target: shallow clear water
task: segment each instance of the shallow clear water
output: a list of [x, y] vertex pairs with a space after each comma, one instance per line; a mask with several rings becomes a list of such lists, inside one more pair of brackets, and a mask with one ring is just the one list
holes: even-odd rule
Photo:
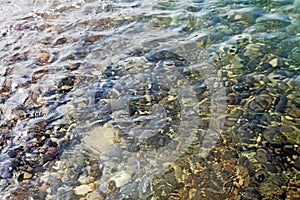
[[0, 74], [0, 181], [0, 196], [5, 199], [102, 199], [206, 199], [296, 199], [300, 197], [299, 177], [300, 163], [299, 153], [300, 133], [300, 81], [299, 77], [300, 49], [300, 0], [255, 0], [207, 1], [203, 0], [177, 1], [135, 1], [53, 0], [37, 1], [0, 1]]

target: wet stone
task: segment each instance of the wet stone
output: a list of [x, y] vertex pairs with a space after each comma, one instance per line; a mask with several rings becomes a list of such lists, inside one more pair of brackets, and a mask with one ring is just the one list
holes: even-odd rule
[[274, 130], [270, 129], [272, 130], [265, 130], [263, 134], [263, 136], [270, 144], [279, 145], [283, 144], [284, 140], [285, 141], [284, 137], [280, 132], [276, 132], [276, 128], [275, 130], [273, 129]]
[[290, 18], [286, 15], [282, 15], [277, 13], [268, 13], [264, 15], [256, 20], [257, 23], [266, 23], [270, 25], [274, 25], [279, 26], [279, 25], [284, 26], [289, 25], [291, 22]]
[[285, 126], [285, 125], [280, 128], [281, 133], [285, 136], [290, 143], [295, 144], [300, 144], [300, 140], [299, 129], [295, 127], [289, 126]]
[[57, 39], [54, 43], [54, 45], [62, 45], [68, 42], [68, 39], [65, 37], [64, 37]]
[[298, 63], [300, 63], [300, 48], [298, 47], [297, 47], [293, 49], [292, 50], [290, 57]]
[[229, 160], [230, 159], [238, 157], [237, 156], [237, 152], [236, 152], [233, 150], [228, 150], [224, 151], [224, 153], [222, 154], [222, 158], [225, 160]]
[[276, 5], [284, 5], [293, 4], [295, 0], [271, 0], [271, 4]]
[[256, 112], [262, 112], [266, 110], [272, 103], [273, 99], [272, 97], [268, 95], [267, 95], [264, 94], [260, 95], [251, 101], [248, 106], [249, 109]]
[[264, 181], [268, 178], [268, 174], [266, 170], [262, 169], [258, 170], [256, 173], [255, 171], [254, 178], [260, 183]]
[[268, 159], [267, 157], [268, 153], [266, 150], [262, 149], [258, 149], [256, 153], [255, 157], [258, 161], [260, 163], [265, 163], [269, 160]]
[[235, 20], [239, 22], [245, 22], [251, 24], [255, 21], [257, 16], [259, 15], [258, 13], [258, 9], [255, 7], [246, 7], [248, 8], [243, 8], [233, 11], [235, 12], [234, 19]]
[[74, 189], [75, 194], [78, 195], [85, 195], [89, 192], [93, 190], [92, 189], [89, 185], [81, 185], [79, 186], [78, 186], [75, 188]]
[[185, 9], [188, 11], [193, 12], [197, 12], [201, 10], [201, 7], [195, 6], [189, 6]]
[[265, 50], [265, 45], [260, 43], [254, 43], [256, 44], [252, 43], [254, 44], [250, 44], [245, 47], [245, 51], [244, 51], [243, 55], [252, 59], [255, 59], [263, 56], [264, 48]]
[[177, 5], [173, 2], [164, 1], [156, 3], [153, 7], [153, 9], [166, 10], [171, 10], [175, 9], [175, 5]]
[[286, 109], [286, 104], [288, 100], [287, 99], [285, 96], [281, 96], [281, 97], [277, 99], [275, 110], [276, 108], [276, 112], [277, 111], [281, 113], [284, 113]]
[[75, 81], [75, 77], [73, 76], [69, 76], [67, 77], [66, 77], [59, 81], [61, 82], [58, 83], [58, 87], [64, 90], [68, 90], [68, 89], [72, 88], [73, 84], [74, 86]]
[[300, 170], [300, 157], [297, 157], [295, 161], [294, 166], [296, 169]]
[[53, 59], [54, 55], [44, 52], [46, 53], [40, 53], [38, 56], [38, 63], [36, 64], [40, 65], [44, 65], [53, 61]]
[[25, 179], [29, 179], [33, 177], [34, 176], [30, 173], [25, 172], [23, 175], [24, 180]]
[[89, 193], [86, 197], [87, 200], [104, 200], [104, 199], [103, 195], [100, 194], [96, 192], [91, 192], [93, 193]]
[[296, 34], [300, 32], [300, 21], [299, 19], [293, 22], [288, 26], [286, 28], [286, 32], [291, 35], [298, 35]]

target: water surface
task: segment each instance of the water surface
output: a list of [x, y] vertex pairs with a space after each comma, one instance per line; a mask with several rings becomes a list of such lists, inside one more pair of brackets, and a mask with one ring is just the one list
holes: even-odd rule
[[80, 0], [16, 1], [0, 1], [0, 64], [0, 115], [0, 196], [4, 199], [237, 199], [299, 199], [300, 94], [299, 64], [300, 60], [300, 0], [244, 0], [208, 1], [201, 0], [179, 1], [106, 1]]

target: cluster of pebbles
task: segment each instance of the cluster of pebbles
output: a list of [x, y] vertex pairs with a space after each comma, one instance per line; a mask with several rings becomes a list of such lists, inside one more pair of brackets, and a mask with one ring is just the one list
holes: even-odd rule
[[[277, 0], [253, 1], [234, 0], [215, 2], [213, 7], [200, 1], [194, 1], [188, 5], [177, 2], [156, 2], [151, 7], [154, 14], [148, 14], [143, 22], [152, 29], [180, 28], [180, 38], [188, 42], [170, 42], [165, 38], [153, 38], [137, 48], [113, 57], [114, 52], [131, 43], [126, 38], [117, 44], [118, 36], [90, 35], [83, 38], [75, 34], [69, 39], [63, 33], [88, 26], [91, 31], [103, 31], [118, 28], [142, 19], [141, 15], [112, 19], [90, 20], [66, 27], [48, 24], [33, 26], [27, 22], [16, 26], [12, 32], [46, 31], [54, 35], [43, 39], [43, 45], [54, 47], [50, 50], [32, 50], [7, 44], [6, 49], [11, 48], [18, 52], [11, 55], [5, 54], [5, 71], [1, 69], [0, 132], [0, 196], [4, 199], [125, 199], [243, 199], [300, 199], [300, 159], [299, 155], [300, 135], [300, 53], [299, 20], [300, 4], [298, 0]], [[176, 133], [179, 129], [181, 117], [184, 113], [176, 92], [164, 87], [167, 83], [160, 86], [154, 76], [146, 77], [159, 67], [178, 71], [190, 85], [197, 99], [199, 120], [186, 129], [191, 134], [176, 141]], [[209, 129], [209, 120], [214, 116], [209, 88], [204, 82], [204, 75], [215, 73], [222, 78], [227, 97], [224, 126], [215, 144], [206, 157], [198, 156], [206, 132], [194, 131], [196, 125], [199, 130]], [[111, 103], [111, 99], [122, 96], [129, 91], [137, 96], [128, 104], [131, 120], [129, 124], [118, 116], [127, 108]], [[141, 169], [128, 164], [133, 153], [140, 151], [155, 157], [138, 158], [140, 162], [149, 162], [156, 170], [147, 168]], [[170, 143], [174, 145], [174, 160], [165, 163], [167, 155], [156, 155], [154, 151]], [[113, 4], [105, 3], [94, 12], [109, 13], [123, 8]], [[177, 78], [160, 76], [170, 80], [170, 85], [180, 88], [185, 82]], [[95, 60], [99, 57], [106, 61], [108, 56], [113, 56], [100, 70]], [[198, 62], [205, 71], [203, 75], [189, 66]], [[176, 153], [183, 143], [182, 139], [192, 140], [189, 146], [184, 146], [184, 152]], [[73, 53], [66, 52], [63, 47], [73, 43], [77, 46]], [[158, 116], [150, 116], [153, 111], [166, 118], [163, 130]], [[60, 11], [71, 12], [82, 5], [60, 8]], [[56, 19], [56, 15], [45, 14], [40, 16], [44, 19]], [[27, 67], [30, 75], [22, 76], [22, 64]], [[141, 9], [140, 3], [131, 3], [129, 9]], [[160, 107], [152, 109], [157, 102], [166, 109], [161, 112]], [[157, 123], [144, 123], [152, 118], [157, 119]], [[150, 131], [157, 126], [159, 130], [157, 135]], [[1, 37], [10, 37], [10, 32], [4, 32]], [[207, 52], [199, 53], [205, 48], [211, 56], [207, 57]], [[83, 10], [87, 12], [91, 8], [87, 5]], [[192, 52], [197, 52], [197, 58], [193, 58]], [[62, 50], [62, 54], [57, 53], [55, 48]], [[146, 171], [154, 174], [143, 176]], [[60, 61], [63, 66], [55, 67]], [[20, 34], [19, 40], [26, 40]], [[97, 134], [106, 139], [100, 140]], [[169, 71], [162, 70], [167, 76]], [[94, 61], [91, 65], [86, 61]]]

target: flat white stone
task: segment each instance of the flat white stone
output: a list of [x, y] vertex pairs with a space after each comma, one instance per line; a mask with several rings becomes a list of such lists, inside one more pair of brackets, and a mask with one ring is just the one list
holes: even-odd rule
[[125, 171], [121, 171], [119, 172], [112, 177], [111, 180], [115, 181], [117, 187], [121, 187], [129, 182], [132, 176], [133, 175]]
[[89, 187], [91, 186], [85, 185], [81, 185], [77, 187], [74, 189], [75, 194], [78, 195], [83, 195], [87, 194], [87, 193], [92, 191], [93, 190]]
[[85, 133], [85, 137], [83, 139], [84, 143], [86, 147], [92, 149], [90, 150], [96, 149], [101, 152], [107, 151], [109, 148], [114, 142], [114, 138], [116, 130], [115, 128], [108, 127], [104, 127], [98, 126], [100, 127], [96, 127], [89, 131]]

